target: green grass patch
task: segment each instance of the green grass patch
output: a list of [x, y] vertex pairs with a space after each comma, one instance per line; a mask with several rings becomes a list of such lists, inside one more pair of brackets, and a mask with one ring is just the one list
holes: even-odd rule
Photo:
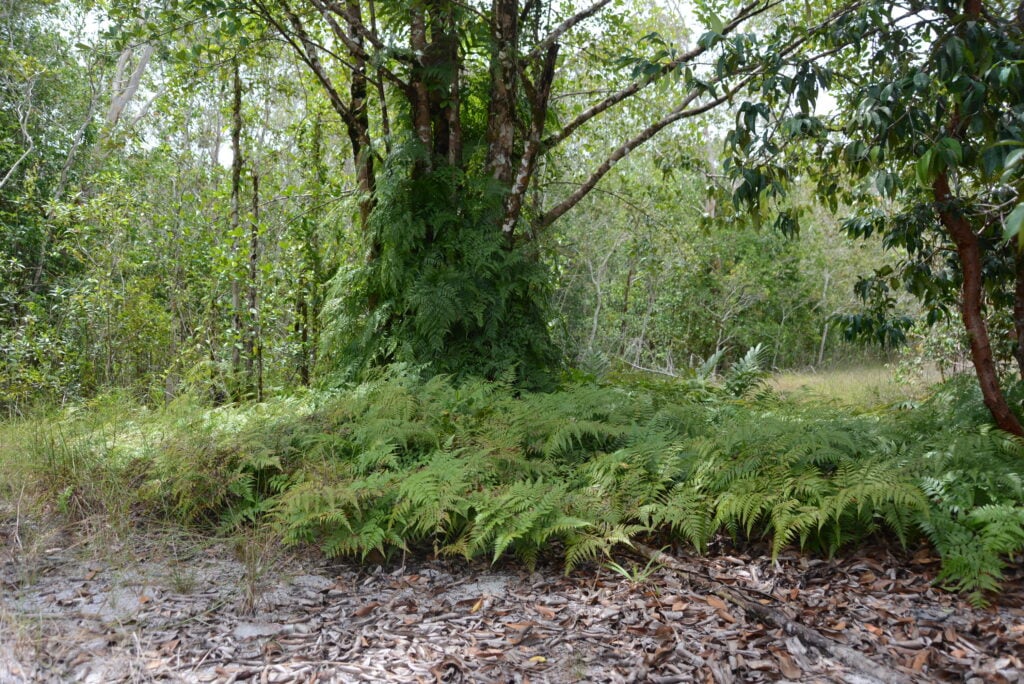
[[835, 402], [847, 406], [865, 409], [917, 400], [928, 394], [930, 390], [940, 379], [937, 371], [930, 369], [918, 372], [908, 372], [887, 364], [870, 365], [837, 368], [813, 372], [786, 371], [773, 375], [769, 385], [781, 395], [795, 400]]

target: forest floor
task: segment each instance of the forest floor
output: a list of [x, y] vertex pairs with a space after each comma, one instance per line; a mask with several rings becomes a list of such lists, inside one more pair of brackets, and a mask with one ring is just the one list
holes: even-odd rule
[[[566, 576], [558, 565], [542, 562], [534, 573], [514, 564], [495, 566], [451, 560], [397, 559], [385, 566], [329, 561], [312, 552], [282, 549], [274, 540], [253, 535], [216, 540], [188, 536], [180, 530], [116, 532], [84, 523], [74, 526], [26, 519], [12, 505], [0, 505], [0, 682], [641, 682], [828, 682], [925, 681], [1016, 682], [1024, 676], [1024, 574], [1019, 564], [991, 608], [978, 609], [930, 584], [939, 562], [926, 548], [906, 553], [879, 546], [830, 561], [786, 553], [774, 564], [758, 550], [743, 554], [722, 544], [704, 558], [676, 549], [673, 563], [653, 563], [624, 552], [618, 569], [595, 563]], [[862, 670], [807, 644], [795, 631], [765, 622], [707, 588], [716, 585], [739, 591], [831, 641], [854, 649], [891, 673], [890, 678]]]

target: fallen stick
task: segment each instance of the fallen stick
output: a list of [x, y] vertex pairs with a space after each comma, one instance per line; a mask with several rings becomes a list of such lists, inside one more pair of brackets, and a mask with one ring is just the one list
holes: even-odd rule
[[782, 611], [746, 597], [740, 590], [707, 578], [688, 569], [674, 557], [639, 543], [633, 543], [634, 548], [652, 561], [688, 576], [697, 584], [739, 607], [747, 614], [781, 629], [786, 633], [797, 637], [805, 644], [816, 648], [843, 664], [884, 684], [909, 684], [913, 679], [885, 665], [873, 661], [859, 652], [824, 635], [819, 632], [788, 617]]

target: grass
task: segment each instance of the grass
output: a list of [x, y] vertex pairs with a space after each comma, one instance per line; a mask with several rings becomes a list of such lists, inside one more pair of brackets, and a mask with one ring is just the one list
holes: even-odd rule
[[940, 379], [937, 371], [933, 369], [908, 373], [890, 364], [882, 364], [829, 369], [817, 372], [811, 371], [788, 371], [774, 374], [768, 384], [783, 397], [799, 401], [819, 401], [832, 402], [847, 406], [865, 409], [917, 400], [923, 397], [931, 386]]

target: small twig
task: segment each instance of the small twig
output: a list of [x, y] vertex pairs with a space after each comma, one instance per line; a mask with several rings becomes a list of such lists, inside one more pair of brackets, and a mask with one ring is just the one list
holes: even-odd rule
[[663, 375], [677, 379], [681, 377], [677, 374], [664, 370], [649, 368], [633, 363], [624, 358], [619, 355], [618, 359], [625, 363], [634, 369], [646, 372]]
[[19, 554], [24, 550], [23, 544], [19, 533], [21, 521], [21, 507], [24, 496], [25, 484], [22, 484], [21, 490], [19, 494], [16, 506], [14, 527], [12, 536], [15, 544], [18, 550]]

